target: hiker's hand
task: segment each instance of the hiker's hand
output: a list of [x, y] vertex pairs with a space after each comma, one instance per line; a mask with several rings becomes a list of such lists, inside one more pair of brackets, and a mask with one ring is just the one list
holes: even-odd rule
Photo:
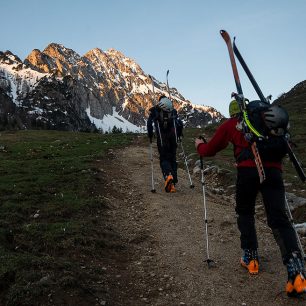
[[195, 148], [197, 149], [200, 144], [205, 143], [203, 140], [204, 139], [196, 138], [195, 141]]
[[205, 136], [201, 135], [197, 138], [201, 140], [206, 144], [207, 142]]

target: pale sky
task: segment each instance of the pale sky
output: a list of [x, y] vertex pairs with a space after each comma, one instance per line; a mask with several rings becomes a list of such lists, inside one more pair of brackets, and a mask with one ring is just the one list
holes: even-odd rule
[[[213, 106], [224, 115], [228, 116], [228, 105], [231, 93], [236, 90], [226, 46], [219, 33], [221, 29], [227, 30], [232, 37], [236, 36], [236, 44], [265, 95], [273, 94], [273, 100], [306, 78], [306, 0], [185, 0], [54, 0], [50, 1], [44, 0], [0, 0], [2, 32], [0, 43], [0, 51], [10, 50], [23, 60], [34, 48], [42, 50], [51, 42], [59, 43], [83, 56], [88, 51], [97, 47], [103, 50], [114, 48], [136, 61], [147, 74], [151, 74], [160, 81], [166, 81], [166, 71], [170, 69], [169, 80], [170, 87], [176, 87], [182, 95], [192, 103]], [[252, 100], [257, 98], [241, 67], [238, 65], [243, 90], [246, 97]]]

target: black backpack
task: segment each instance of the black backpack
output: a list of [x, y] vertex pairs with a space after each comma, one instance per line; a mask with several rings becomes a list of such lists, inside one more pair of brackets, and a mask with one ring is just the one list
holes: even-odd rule
[[248, 102], [247, 107], [247, 111], [248, 117], [250, 121], [253, 126], [259, 133], [265, 137], [270, 137], [271, 135], [278, 136], [283, 136], [288, 133], [289, 121], [289, 115], [285, 109], [278, 105], [271, 105], [263, 102], [259, 100]]
[[[248, 102], [247, 109], [248, 118], [252, 125], [263, 137], [255, 137], [256, 142], [259, 153], [263, 161], [269, 161], [280, 162], [287, 153], [287, 148], [285, 136], [288, 132], [288, 123], [289, 117], [286, 111], [278, 106], [273, 106], [265, 103], [259, 100]], [[236, 160], [240, 161], [251, 158], [252, 154], [249, 149], [241, 153]], [[278, 111], [283, 120], [278, 120], [274, 115], [278, 115]]]
[[157, 119], [159, 123], [160, 128], [164, 130], [165, 130], [169, 129], [173, 127], [173, 120], [174, 118], [172, 112], [168, 112], [162, 109], [159, 109], [158, 111], [158, 115]]
[[262, 135], [267, 136], [269, 133], [264, 121], [264, 112], [268, 110], [269, 106], [265, 103], [259, 100], [255, 100], [248, 103], [246, 107], [249, 120], [255, 129]]

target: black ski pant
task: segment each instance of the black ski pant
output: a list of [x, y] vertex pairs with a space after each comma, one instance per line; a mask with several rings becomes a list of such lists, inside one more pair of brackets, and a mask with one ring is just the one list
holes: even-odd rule
[[290, 257], [293, 251], [300, 253], [295, 230], [290, 222], [286, 211], [285, 192], [281, 170], [274, 168], [265, 168], [266, 179], [261, 185], [259, 182], [259, 176], [256, 168], [246, 167], [242, 167], [237, 169], [236, 196], [236, 212], [238, 215], [237, 223], [241, 234], [240, 238], [242, 249], [257, 249], [258, 245], [254, 219], [256, 195], [261, 192], [266, 213], [268, 225], [271, 229], [275, 239], [280, 249], [284, 264]]
[[176, 183], [178, 182], [177, 171], [176, 153], [177, 145], [175, 140], [176, 139], [172, 137], [168, 139], [163, 138], [163, 143], [162, 145], [158, 138], [157, 144], [159, 153], [160, 165], [164, 179], [171, 173], [173, 177], [173, 182]]

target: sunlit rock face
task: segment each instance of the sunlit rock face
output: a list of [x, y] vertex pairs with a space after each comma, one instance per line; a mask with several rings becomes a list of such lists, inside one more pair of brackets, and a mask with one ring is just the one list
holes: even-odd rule
[[[81, 56], [71, 49], [59, 44], [51, 43], [42, 51], [35, 49], [29, 54], [23, 62], [15, 55], [8, 51], [0, 53], [0, 89], [4, 99], [14, 106], [14, 114], [24, 128], [39, 128], [92, 131], [99, 128], [105, 132], [110, 130], [115, 126], [127, 131], [144, 131], [149, 110], [156, 102], [160, 95], [169, 95], [166, 85], [152, 77], [153, 81], [153, 86], [150, 78], [135, 61], [114, 49], [103, 51], [97, 47]], [[183, 97], [176, 88], [170, 88], [170, 94], [174, 105], [183, 119], [186, 126], [202, 127], [210, 123], [221, 121], [222, 115], [212, 107], [195, 105]], [[3, 103], [0, 108], [5, 112]]]

